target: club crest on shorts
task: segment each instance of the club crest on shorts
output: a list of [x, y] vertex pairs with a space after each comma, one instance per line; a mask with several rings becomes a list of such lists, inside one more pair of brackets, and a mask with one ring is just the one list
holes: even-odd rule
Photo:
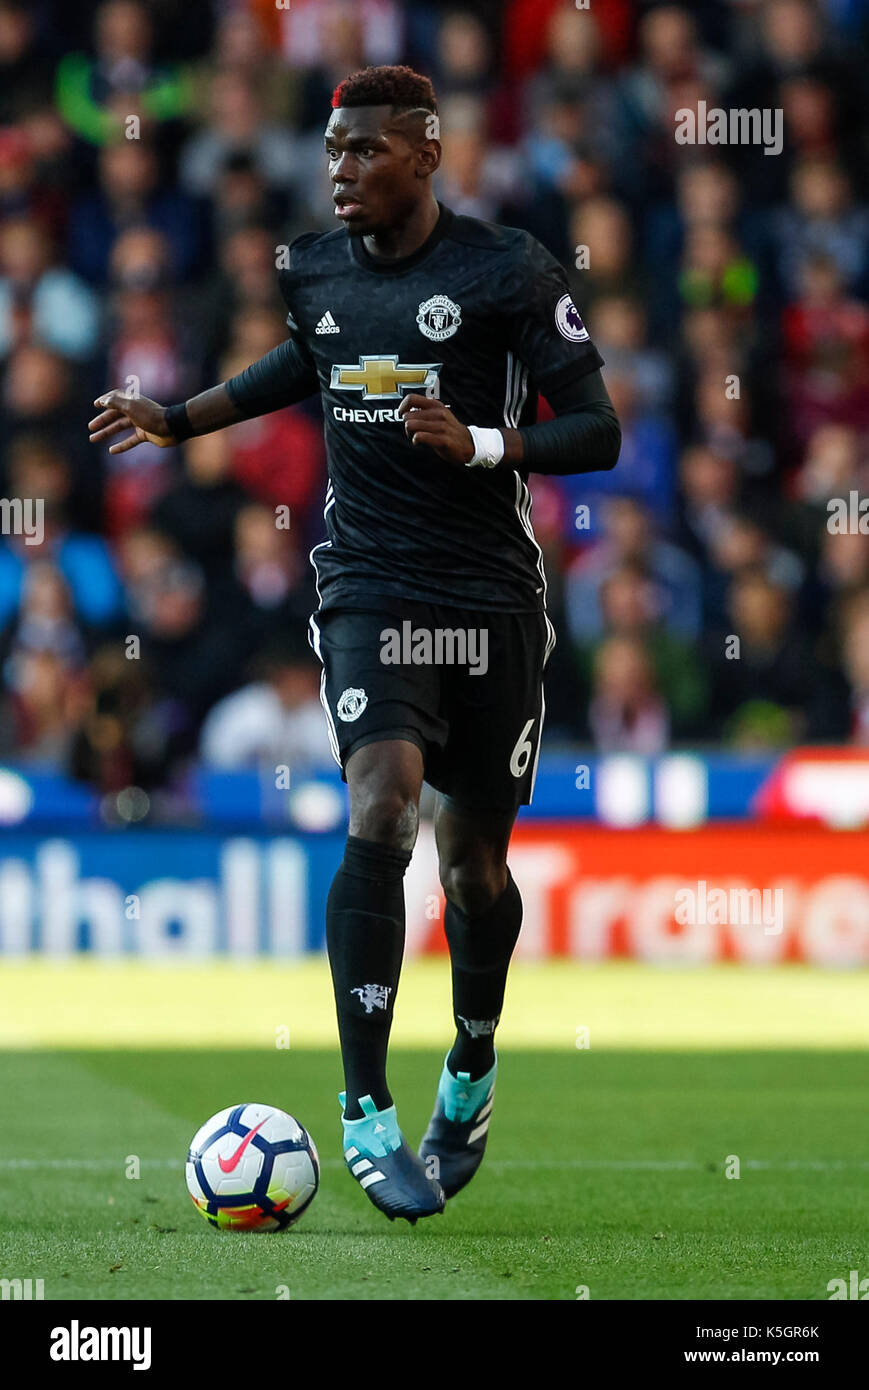
[[442, 341], [453, 336], [462, 322], [460, 307], [446, 296], [439, 293], [420, 304], [416, 321], [422, 334], [432, 341]]
[[558, 330], [565, 339], [575, 342], [581, 342], [589, 340], [589, 334], [570, 295], [566, 294], [559, 299], [555, 312], [555, 319]]
[[347, 688], [342, 693], [337, 703], [337, 715], [343, 722], [352, 722], [359, 718], [367, 706], [368, 698], [364, 689], [354, 688]]
[[360, 1003], [364, 1006], [366, 1014], [372, 1013], [375, 1008], [386, 1011], [388, 1003], [388, 997], [392, 987], [375, 984], [368, 984], [351, 989], [350, 993], [359, 997]]

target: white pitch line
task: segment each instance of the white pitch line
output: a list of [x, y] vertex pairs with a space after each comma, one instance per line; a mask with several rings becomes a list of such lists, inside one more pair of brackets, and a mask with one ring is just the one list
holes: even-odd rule
[[[666, 1172], [689, 1171], [698, 1172], [723, 1170], [724, 1162], [698, 1160], [588, 1159], [549, 1160], [543, 1158], [530, 1160], [488, 1159], [485, 1166], [491, 1170], [505, 1171], [542, 1169], [562, 1171], [653, 1171]], [[57, 1170], [106, 1172], [123, 1172], [127, 1160], [104, 1158], [81, 1158], [19, 1157], [0, 1159], [0, 1171]], [[778, 1160], [742, 1159], [740, 1167], [753, 1171], [806, 1171], [869, 1170], [869, 1159], [856, 1159]], [[142, 1169], [183, 1170], [184, 1158], [141, 1158], [138, 1163]], [[322, 1168], [345, 1168], [344, 1161], [336, 1158], [320, 1159]]]

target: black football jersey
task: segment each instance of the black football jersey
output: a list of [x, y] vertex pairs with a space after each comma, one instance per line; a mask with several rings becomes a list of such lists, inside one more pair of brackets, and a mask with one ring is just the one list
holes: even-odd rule
[[343, 227], [325, 235], [306, 234], [291, 244], [288, 268], [278, 272], [294, 341], [316, 372], [322, 396], [329, 477], [325, 509], [327, 539], [312, 551], [322, 606], [349, 605], [378, 593], [489, 610], [523, 612], [545, 608], [545, 583], [541, 553], [532, 531], [527, 473], [505, 465], [469, 468], [443, 460], [426, 446], [413, 446], [396, 411], [403, 396], [410, 392], [439, 396], [465, 425], [520, 427], [536, 421], [537, 396], [597, 369], [603, 363], [572, 302], [563, 269], [529, 233], [459, 216], [444, 208], [429, 239], [411, 256], [395, 261], [375, 259]]

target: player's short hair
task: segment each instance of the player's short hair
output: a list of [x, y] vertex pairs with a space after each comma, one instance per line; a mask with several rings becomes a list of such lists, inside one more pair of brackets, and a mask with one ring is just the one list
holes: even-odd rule
[[393, 115], [412, 110], [424, 110], [437, 114], [437, 101], [431, 80], [403, 65], [388, 66], [372, 66], [353, 73], [336, 87], [332, 99], [332, 107], [391, 106]]

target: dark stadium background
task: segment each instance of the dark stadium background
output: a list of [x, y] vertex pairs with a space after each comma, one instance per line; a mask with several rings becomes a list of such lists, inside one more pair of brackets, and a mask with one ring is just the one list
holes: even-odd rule
[[[869, 471], [869, 226], [864, 3], [762, 0], [683, 7], [600, 0], [589, 9], [555, 0], [487, 4], [313, 3], [0, 3], [0, 495], [14, 503], [44, 502], [44, 539], [0, 535], [0, 816], [6, 827], [4, 950], [121, 950], [298, 949], [321, 942], [323, 892], [343, 835], [346, 799], [330, 757], [305, 619], [316, 603], [308, 551], [322, 536], [326, 470], [316, 401], [163, 452], [148, 444], [116, 457], [86, 441], [94, 397], [115, 385], [174, 403], [240, 370], [286, 335], [274, 264], [297, 233], [332, 223], [321, 135], [336, 80], [365, 62], [409, 61], [433, 75], [439, 94], [446, 156], [438, 194], [458, 211], [529, 229], [565, 264], [575, 298], [603, 355], [625, 442], [613, 473], [533, 479], [534, 523], [549, 569], [549, 605], [559, 639], [547, 676], [547, 720], [533, 808], [522, 816], [516, 852], [535, 821], [570, 864], [550, 874], [527, 919], [526, 952], [644, 954], [645, 895], [669, 894], [667, 874], [734, 876], [760, 888], [785, 873], [801, 881], [780, 940], [759, 943], [763, 957], [865, 962], [867, 889], [857, 840], [825, 829], [859, 830], [869, 815], [869, 519], [858, 510]], [[701, 104], [782, 113], [782, 147], [678, 143], [675, 112]], [[581, 838], [603, 824], [629, 836], [635, 879], [611, 890], [602, 945], [586, 943], [585, 873], [609, 851]], [[126, 898], [193, 878], [212, 884], [209, 927], [192, 947], [183, 894], [166, 890], [147, 948]], [[306, 868], [294, 921], [278, 928], [243, 884], [283, 881], [268, 859], [302, 853]], [[648, 949], [710, 959], [743, 955], [741, 943], [706, 927], [692, 945], [672, 926]], [[39, 895], [68, 882], [60, 925], [44, 934]], [[420, 891], [413, 946], [439, 942]], [[96, 875], [114, 887], [95, 922], [88, 887]], [[758, 840], [755, 832], [802, 824], [808, 839]], [[421, 886], [438, 893], [424, 843], [416, 856]], [[808, 930], [818, 908], [830, 931]], [[722, 840], [720, 822], [744, 829]]]
[[[342, 0], [0, 2], [0, 518], [44, 501], [45, 539], [0, 534], [0, 1045], [1, 1277], [43, 1280], [46, 1298], [291, 1298], [820, 1299], [865, 1277], [869, 760], [869, 379], [869, 116], [865, 84], [869, 0], [719, 0], [687, 4]], [[239, 371], [285, 337], [275, 260], [296, 234], [333, 225], [321, 142], [334, 84], [361, 64], [401, 61], [430, 74], [439, 94], [445, 158], [438, 196], [458, 211], [531, 230], [563, 263], [623, 425], [623, 454], [613, 473], [530, 481], [558, 643], [546, 683], [547, 719], [533, 806], [522, 811], [509, 855], [526, 913], [499, 1034], [499, 1105], [485, 1167], [470, 1192], [406, 1240], [369, 1208], [340, 1169], [337, 1035], [323, 943], [324, 900], [346, 837], [346, 792], [331, 761], [306, 623], [315, 601], [308, 551], [321, 537], [326, 479], [319, 408], [311, 402], [163, 452], [146, 445], [113, 458], [86, 440], [95, 397], [116, 386], [174, 403]], [[292, 1238], [214, 1237], [187, 1202], [182, 1171], [186, 1143], [210, 1113], [250, 1098], [296, 1113], [321, 1147], [323, 1191]], [[450, 1029], [449, 985], [429, 802], [406, 883], [408, 938], [389, 1072], [408, 1134], [422, 1133]], [[781, 110], [783, 147], [678, 143], [676, 111]]]

